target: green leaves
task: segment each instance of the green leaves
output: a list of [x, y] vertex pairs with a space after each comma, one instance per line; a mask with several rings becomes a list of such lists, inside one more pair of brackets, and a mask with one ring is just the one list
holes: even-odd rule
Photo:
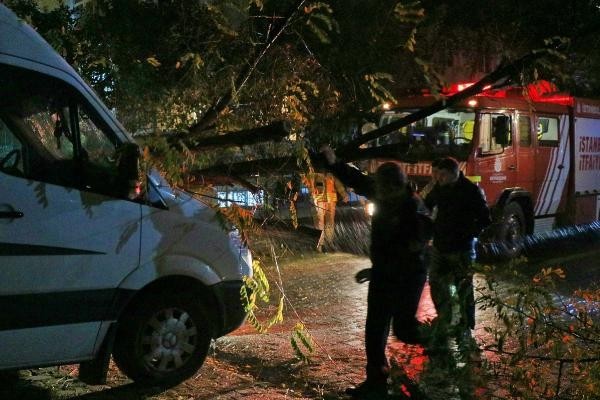
[[420, 68], [422, 72], [422, 76], [424, 79], [427, 85], [431, 90], [433, 94], [439, 94], [445, 85], [445, 81], [442, 75], [436, 69], [435, 65], [418, 57], [415, 57], [414, 61]]
[[269, 282], [259, 262], [255, 259], [253, 262], [253, 276], [249, 277], [244, 277], [244, 284], [240, 291], [241, 297], [247, 317], [247, 321], [254, 329], [260, 333], [265, 333], [274, 325], [283, 321], [284, 297], [281, 295], [275, 312], [263, 322], [258, 317], [256, 313], [259, 309], [259, 303], [269, 304], [270, 300], [270, 287]]
[[[265, 310], [260, 306], [268, 306], [271, 299], [269, 281], [259, 261], [253, 260], [253, 277], [244, 277], [244, 284], [240, 291], [241, 299], [243, 303], [247, 318], [247, 323], [253, 327], [258, 333], [267, 333], [271, 327], [284, 321], [284, 302], [286, 299], [280, 281], [277, 286], [281, 292], [275, 311], [267, 317], [259, 317], [258, 313]], [[290, 336], [290, 344], [296, 358], [304, 362], [308, 362], [314, 351], [315, 345], [314, 340], [306, 328], [303, 322], [300, 321], [295, 324]]]
[[413, 1], [405, 4], [404, 2], [398, 2], [394, 9], [395, 16], [402, 22], [412, 24], [417, 24], [421, 22], [425, 17], [425, 9], [421, 5], [420, 1]]
[[148, 63], [149, 64], [156, 68], [160, 67], [162, 64], [154, 57], [148, 57], [146, 60]]
[[202, 57], [199, 53], [189, 52], [179, 58], [175, 66], [177, 69], [185, 67], [188, 63], [192, 65], [190, 66], [195, 69], [200, 69], [205, 64]]
[[398, 1], [394, 10], [394, 14], [399, 21], [408, 25], [414, 25], [409, 34], [404, 46], [409, 52], [414, 53], [417, 41], [416, 37], [417, 33], [417, 26], [422, 22], [425, 17], [425, 9], [421, 5], [419, 1], [414, 1], [407, 4]]
[[329, 4], [322, 2], [314, 2], [304, 8], [304, 13], [307, 15], [306, 24], [312, 33], [323, 43], [331, 43], [329, 35], [332, 32], [339, 33], [339, 26], [336, 20], [332, 17], [333, 13], [333, 10]]
[[395, 102], [396, 100], [387, 86], [394, 82], [392, 75], [388, 73], [376, 72], [376, 73], [364, 75], [364, 79], [368, 82], [368, 89], [372, 97], [376, 100], [378, 104], [382, 104], [386, 102]]
[[[480, 288], [479, 304], [485, 312], [495, 311], [497, 323], [484, 327], [488, 337], [488, 348], [495, 352], [497, 365], [504, 365], [513, 372], [510, 382], [506, 382], [507, 388], [519, 398], [552, 398], [560, 392], [564, 398], [593, 398], [598, 391], [597, 365], [600, 359], [595, 356], [600, 350], [600, 331], [595, 327], [597, 305], [600, 298], [600, 289], [589, 289], [576, 291], [571, 295], [562, 295], [555, 284], [567, 278], [564, 269], [557, 267], [544, 267], [534, 274], [526, 264], [511, 263], [496, 269], [488, 270], [486, 274], [487, 288]], [[557, 365], [562, 369], [576, 371], [571, 381], [556, 381]]]
[[290, 343], [296, 357], [300, 360], [304, 362], [309, 362], [311, 356], [314, 351], [314, 342], [310, 334], [302, 323], [298, 322], [295, 326], [290, 339]]

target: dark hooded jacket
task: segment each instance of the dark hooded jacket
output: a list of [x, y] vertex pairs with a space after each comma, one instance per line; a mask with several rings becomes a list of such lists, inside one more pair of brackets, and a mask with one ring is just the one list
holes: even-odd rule
[[375, 188], [375, 179], [365, 175], [355, 168], [343, 163], [337, 163], [329, 167], [339, 180], [348, 186], [353, 188], [356, 193], [368, 198], [375, 204], [375, 211], [371, 223], [371, 233], [370, 256], [372, 262], [374, 279], [395, 279], [400, 278], [406, 273], [410, 274], [425, 271], [422, 255], [427, 238], [427, 221], [428, 215], [424, 203], [408, 184], [403, 190], [396, 194], [392, 187], [388, 196], [378, 197]]
[[490, 213], [483, 195], [479, 187], [467, 179], [461, 171], [458, 181], [447, 186], [436, 185], [425, 199], [426, 205], [431, 209], [437, 205], [437, 212], [434, 224], [433, 242], [436, 249], [443, 253], [470, 251], [473, 240], [479, 233], [491, 223]]

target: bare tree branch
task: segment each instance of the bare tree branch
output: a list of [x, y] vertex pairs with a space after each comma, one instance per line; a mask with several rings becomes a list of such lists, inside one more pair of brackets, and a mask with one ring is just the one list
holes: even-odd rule
[[275, 32], [251, 61], [247, 63], [239, 73], [233, 86], [230, 91], [214, 101], [211, 107], [204, 114], [197, 123], [189, 128], [189, 134], [193, 136], [199, 134], [214, 124], [220, 114], [229, 104], [236, 93], [240, 92], [255, 70], [261, 60], [268, 51], [290, 24], [293, 18], [308, 0], [299, 0], [290, 10], [278, 29]]

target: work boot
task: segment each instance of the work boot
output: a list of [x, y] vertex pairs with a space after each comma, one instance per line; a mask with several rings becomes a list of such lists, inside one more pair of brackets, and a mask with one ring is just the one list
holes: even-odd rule
[[354, 387], [347, 388], [345, 392], [350, 396], [355, 399], [375, 400], [387, 398], [388, 392], [388, 387], [387, 383], [383, 382], [375, 382], [365, 381], [360, 384]]

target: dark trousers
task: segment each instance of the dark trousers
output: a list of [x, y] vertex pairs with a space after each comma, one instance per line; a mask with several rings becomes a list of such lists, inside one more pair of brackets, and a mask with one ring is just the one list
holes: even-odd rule
[[[440, 253], [434, 246], [432, 250], [429, 271], [429, 282], [432, 298], [438, 315], [435, 325], [435, 335], [439, 338], [448, 338], [452, 333], [451, 328], [453, 308], [456, 304], [460, 314], [457, 333], [461, 333], [467, 329], [475, 329], [475, 305], [473, 285], [472, 252], [468, 251], [451, 253]], [[453, 284], [456, 289], [456, 296], [452, 295], [451, 288]]]
[[385, 352], [390, 326], [392, 324], [394, 334], [398, 339], [406, 343], [413, 344], [419, 343], [418, 327], [419, 323], [416, 318], [416, 312], [424, 285], [426, 281], [426, 272], [418, 272], [389, 280], [373, 278], [369, 284], [367, 315], [365, 333], [365, 339], [367, 362], [366, 370], [367, 376], [367, 381], [374, 383], [385, 383], [389, 374], [389, 364]]

